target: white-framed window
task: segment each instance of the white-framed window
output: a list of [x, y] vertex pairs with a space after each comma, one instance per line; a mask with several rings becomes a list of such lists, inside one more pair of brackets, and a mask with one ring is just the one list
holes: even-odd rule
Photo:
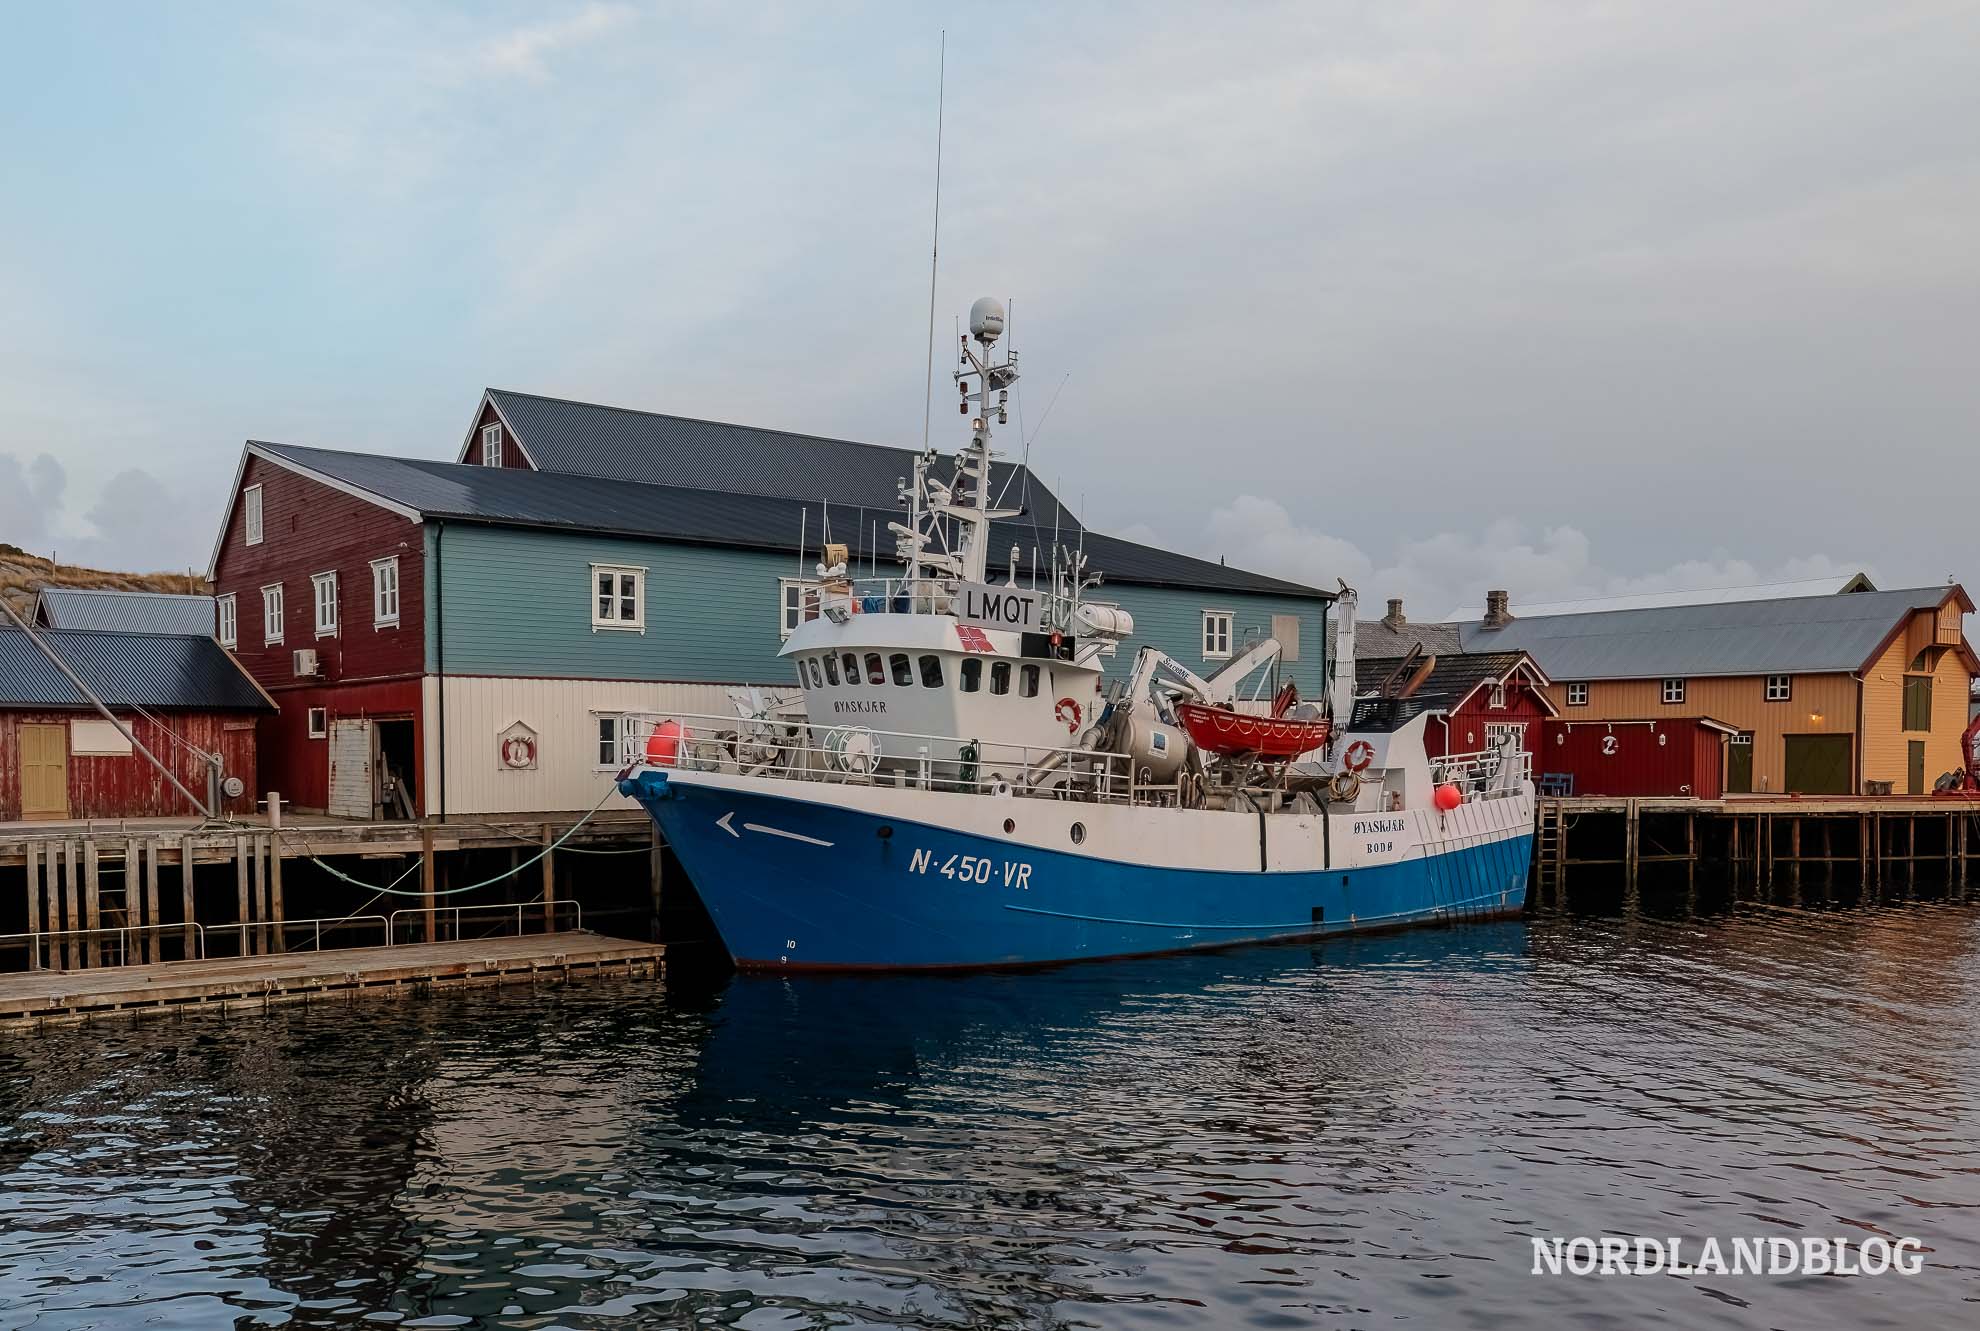
[[317, 637], [335, 636], [339, 630], [338, 601], [338, 574], [334, 571], [313, 575], [314, 630]]
[[328, 730], [327, 707], [310, 707], [307, 713], [307, 729], [308, 739], [322, 739], [327, 737]]
[[1765, 686], [1765, 700], [1771, 702], [1783, 702], [1791, 700], [1791, 675], [1771, 675], [1766, 677]]
[[1502, 710], [1507, 707], [1506, 687], [1503, 681], [1492, 685], [1488, 697], [1488, 708]]
[[278, 583], [261, 587], [264, 623], [264, 645], [281, 644], [284, 640], [284, 594], [282, 585]]
[[801, 621], [804, 584], [802, 580], [794, 578], [780, 578], [778, 582], [779, 588], [779, 640], [787, 639]]
[[503, 428], [499, 423], [490, 423], [481, 429], [481, 465], [492, 467], [501, 467], [502, 461]]
[[597, 749], [596, 766], [601, 769], [616, 769], [620, 766], [619, 737], [619, 720], [618, 716], [602, 715], [597, 717]]
[[643, 567], [594, 564], [591, 568], [591, 622], [594, 629], [643, 631], [645, 615], [644, 583], [646, 571]]
[[1517, 738], [1523, 748], [1525, 727], [1522, 723], [1487, 722], [1484, 726], [1487, 751], [1496, 750], [1502, 741], [1508, 737]]
[[237, 602], [235, 594], [229, 593], [216, 598], [217, 638], [221, 645], [230, 648], [238, 646]]
[[1233, 616], [1231, 612], [1205, 610], [1202, 617], [1203, 658], [1208, 659], [1223, 659], [1231, 656], [1232, 628]]
[[1681, 704], [1685, 702], [1686, 689], [1686, 681], [1681, 678], [1671, 678], [1662, 680], [1662, 703], [1669, 705]]
[[251, 546], [261, 544], [264, 538], [263, 503], [262, 487], [257, 484], [245, 488], [243, 492], [244, 544]]
[[1575, 682], [1567, 684], [1567, 703], [1571, 706], [1586, 706], [1589, 702], [1589, 685], [1585, 682]]
[[399, 559], [395, 556], [371, 562], [374, 599], [374, 627], [397, 626], [400, 621]]

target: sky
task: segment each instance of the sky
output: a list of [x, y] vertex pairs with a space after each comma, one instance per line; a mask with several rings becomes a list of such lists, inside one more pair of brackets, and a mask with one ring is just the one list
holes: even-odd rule
[[[918, 445], [923, 425], [939, 48], [947, 31], [937, 347], [977, 295], [1005, 297], [1026, 377], [1001, 440], [1101, 529], [1165, 546], [1441, 615], [1501, 586], [1526, 603], [1869, 573], [1884, 587], [1980, 578], [1973, 508], [1980, 471], [1980, 78], [1980, 5], [1929, 0], [1537, 3], [1060, 6], [276, 3], [36, 5], [13, 10], [0, 63], [0, 541], [120, 569], [204, 568], [244, 439], [450, 458], [486, 385], [887, 443]], [[938, 447], [961, 443], [953, 412], [935, 414]]]

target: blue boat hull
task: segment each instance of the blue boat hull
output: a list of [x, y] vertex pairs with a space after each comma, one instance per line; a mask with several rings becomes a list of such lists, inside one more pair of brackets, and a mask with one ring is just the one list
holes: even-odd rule
[[1532, 843], [1531, 832], [1395, 863], [1311, 872], [1226, 872], [1121, 862], [1036, 847], [1017, 847], [985, 837], [811, 800], [670, 781], [666, 773], [645, 768], [620, 785], [651, 814], [693, 882], [738, 967], [769, 970], [981, 968], [1033, 966], [1285, 940], [1516, 913], [1523, 908]]

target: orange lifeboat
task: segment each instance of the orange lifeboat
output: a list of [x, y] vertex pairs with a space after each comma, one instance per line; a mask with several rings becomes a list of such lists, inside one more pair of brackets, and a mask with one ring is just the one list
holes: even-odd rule
[[1193, 702], [1177, 702], [1174, 708], [1179, 721], [1197, 747], [1222, 756], [1250, 755], [1266, 759], [1289, 759], [1320, 748], [1327, 743], [1332, 725], [1327, 719], [1301, 720], [1275, 716], [1258, 716]]

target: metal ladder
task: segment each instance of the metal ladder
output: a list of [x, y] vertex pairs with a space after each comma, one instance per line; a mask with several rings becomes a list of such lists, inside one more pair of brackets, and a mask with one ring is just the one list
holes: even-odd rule
[[1554, 800], [1543, 799], [1538, 802], [1538, 817], [1534, 861], [1536, 886], [1542, 903], [1559, 905], [1565, 876], [1567, 830], [1565, 814], [1560, 803]]

